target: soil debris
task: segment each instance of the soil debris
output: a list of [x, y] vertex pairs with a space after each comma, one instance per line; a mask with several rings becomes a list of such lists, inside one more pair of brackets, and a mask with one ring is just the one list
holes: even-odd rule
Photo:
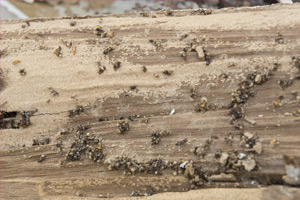
[[204, 182], [207, 181], [204, 174], [201, 169], [201, 168], [195, 166], [193, 162], [194, 161], [185, 161], [179, 165], [180, 171], [178, 172], [182, 172], [185, 176], [186, 177], [190, 180], [191, 188], [192, 189], [196, 189], [200, 186], [203, 185]]
[[220, 162], [222, 166], [226, 166], [227, 162], [229, 158], [229, 154], [227, 153], [222, 153], [220, 158]]
[[203, 47], [199, 46], [198, 47], [197, 45], [196, 50], [198, 54], [198, 58], [199, 56], [200, 61], [205, 61], [206, 57], [205, 59], [205, 55]]
[[20, 127], [25, 128], [26, 128], [31, 125], [30, 118], [30, 117], [33, 113], [33, 111], [29, 111], [13, 112], [7, 112], [3, 110], [1, 111], [0, 112], [0, 129], [19, 129]]
[[257, 123], [255, 121], [245, 116], [244, 119], [245, 121], [252, 125], [255, 125]]
[[256, 161], [253, 159], [245, 159], [247, 160], [242, 160], [242, 164], [245, 168], [247, 171], [252, 171], [256, 166]]
[[235, 182], [237, 181], [236, 177], [232, 174], [228, 174], [222, 173], [217, 175], [213, 175], [209, 177], [208, 176], [208, 180], [214, 182]]
[[300, 185], [300, 171], [299, 167], [292, 158], [286, 155], [283, 155], [283, 157], [285, 164], [286, 171], [287, 175], [285, 175], [281, 178], [285, 181], [284, 182], [290, 185]]
[[253, 147], [253, 149], [256, 153], [260, 155], [261, 154], [263, 149], [262, 148], [262, 144], [260, 142], [256, 142], [256, 143]]

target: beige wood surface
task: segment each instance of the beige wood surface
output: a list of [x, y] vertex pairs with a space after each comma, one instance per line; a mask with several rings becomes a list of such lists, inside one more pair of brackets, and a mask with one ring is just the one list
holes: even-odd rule
[[[183, 199], [199, 199], [198, 195], [204, 195], [203, 199], [219, 199], [213, 193], [220, 191], [224, 199], [232, 195], [239, 199], [265, 199], [265, 195], [273, 195], [272, 190], [282, 199], [297, 195], [297, 188], [281, 187], [267, 188], [272, 184], [283, 185], [282, 176], [286, 174], [282, 155], [293, 156], [297, 164], [300, 160], [300, 120], [299, 116], [300, 98], [299, 62], [291, 56], [300, 57], [300, 4], [218, 10], [209, 15], [203, 15], [202, 11], [179, 11], [167, 16], [165, 12], [150, 13], [147, 17], [136, 14], [97, 16], [72, 18], [44, 18], [25, 21], [1, 21], [1, 110], [10, 113], [13, 117], [1, 119], [1, 194], [4, 199], [55, 199], [94, 198], [106, 196], [117, 198], [128, 197], [132, 194], [156, 194], [149, 198], [174, 199], [178, 195]], [[97, 164], [85, 156], [87, 149], [81, 151], [80, 160], [74, 161], [66, 158], [73, 142], [77, 142], [76, 129], [79, 124], [89, 129], [80, 131], [84, 138], [98, 138], [100, 142], [92, 143], [90, 148], [104, 156]], [[238, 105], [243, 109], [243, 116], [231, 124], [230, 103], [237, 90], [245, 86], [248, 74], [254, 76], [247, 101]], [[16, 125], [21, 119], [23, 110], [29, 114], [30, 123], [25, 123], [28, 117], [23, 118], [22, 127], [14, 129], [9, 126], [13, 119]], [[122, 117], [130, 128], [123, 134], [118, 134], [118, 124]], [[93, 32], [99, 24], [109, 36], [103, 38]], [[231, 182], [223, 177], [214, 182], [212, 176], [221, 173], [231, 174]], [[253, 152], [251, 141], [262, 145], [262, 154]], [[231, 155], [225, 166], [221, 165], [219, 156], [227, 154]], [[50, 138], [50, 144], [32, 146], [34, 140], [41, 141]], [[284, 83], [293, 79], [292, 84], [283, 89], [279, 83], [280, 79]], [[83, 111], [71, 116], [70, 111], [82, 107]], [[249, 132], [255, 139], [246, 141], [247, 145], [243, 143]], [[162, 192], [181, 192], [196, 188], [201, 189], [180, 194]], [[54, 52], [60, 45], [62, 56], [58, 57]], [[121, 63], [119, 69], [114, 70], [113, 65], [117, 60]], [[268, 75], [267, 80], [260, 80], [257, 74]], [[197, 104], [208, 111], [196, 112]], [[160, 143], [152, 146], [152, 140], [160, 138]], [[198, 46], [197, 51], [191, 50], [191, 43]], [[99, 74], [99, 66], [107, 68], [103, 73]], [[112, 52], [103, 53], [109, 46], [113, 47]], [[242, 124], [243, 130], [235, 129], [236, 124]], [[203, 62], [201, 49], [205, 50], [206, 57]], [[236, 188], [254, 188], [267, 187], [261, 189], [229, 189]], [[186, 143], [179, 145], [175, 144], [185, 139]], [[182, 167], [178, 166], [186, 161], [190, 163]], [[186, 58], [181, 55], [187, 47]], [[195, 146], [199, 151], [194, 154]], [[75, 26], [69, 24], [76, 21]], [[144, 73], [143, 66], [148, 69]], [[131, 166], [126, 170], [127, 163]]]

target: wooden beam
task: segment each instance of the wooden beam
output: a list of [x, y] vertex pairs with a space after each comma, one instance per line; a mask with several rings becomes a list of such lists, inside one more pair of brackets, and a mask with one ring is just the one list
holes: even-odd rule
[[[168, 12], [164, 11], [142, 14], [108, 15], [67, 18], [46, 18], [23, 20], [1, 21], [1, 178], [2, 192], [7, 200], [22, 197], [33, 199], [51, 199], [81, 197], [123, 197], [155, 194], [165, 192], [178, 192], [202, 188], [253, 188], [275, 184], [284, 184], [282, 177], [286, 172], [282, 155], [293, 156], [296, 164], [300, 161], [299, 113], [300, 109], [299, 51], [300, 39], [299, 4], [287, 5], [275, 5], [262, 7], [216, 10], [212, 12], [205, 10], [192, 10]], [[25, 193], [21, 188], [28, 188]]]

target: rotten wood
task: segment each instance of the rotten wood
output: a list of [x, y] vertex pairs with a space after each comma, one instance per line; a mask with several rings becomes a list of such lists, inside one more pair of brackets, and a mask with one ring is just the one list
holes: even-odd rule
[[[6, 199], [38, 199], [117, 197], [148, 195], [165, 192], [176, 192], [202, 188], [249, 188], [266, 187], [273, 184], [285, 185], [281, 176], [286, 174], [283, 155], [292, 156], [298, 165], [300, 160], [300, 116], [300, 76], [299, 72], [300, 40], [299, 4], [249, 8], [216, 10], [211, 13], [204, 11], [176, 11], [169, 15], [161, 11], [142, 16], [138, 14], [110, 15], [71, 18], [31, 19], [29, 27], [24, 20], [1, 21], [1, 195]], [[235, 181], [211, 181], [209, 177], [223, 173], [232, 174]], [[24, 69], [27, 73], [20, 76], [19, 69]], [[267, 187], [265, 195], [273, 196]], [[275, 188], [277, 192], [284, 197], [281, 189]], [[77, 25], [70, 25], [75, 20]]]

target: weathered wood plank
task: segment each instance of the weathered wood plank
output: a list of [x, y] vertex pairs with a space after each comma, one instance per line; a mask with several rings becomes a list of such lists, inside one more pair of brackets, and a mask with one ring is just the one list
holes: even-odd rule
[[[188, 11], [178, 11], [167, 17], [163, 12], [152, 13], [156, 18], [139, 16], [135, 14], [53, 19], [32, 19], [29, 26], [23, 21], [1, 21], [1, 110], [9, 113], [2, 112], [1, 119], [1, 191], [6, 199], [22, 198], [26, 199], [45, 198], [72, 198], [77, 195], [92, 198], [109, 193], [111, 197], [185, 191], [196, 188], [235, 187], [253, 187], [283, 184], [282, 176], [286, 174], [282, 154], [294, 156], [296, 162], [300, 162], [299, 111], [300, 84], [298, 64], [291, 57], [300, 55], [299, 4], [240, 9], [218, 10], [209, 15], [195, 15]], [[210, 182], [211, 174], [232, 173], [237, 181], [231, 182]], [[118, 134], [118, 124], [124, 119], [130, 128], [125, 134]], [[244, 90], [243, 86], [250, 90], [238, 96], [245, 102], [231, 101], [238, 89]], [[205, 61], [198, 57], [198, 53], [193, 50], [193, 44], [204, 48]], [[99, 24], [106, 33], [111, 36], [104, 37], [94, 34], [94, 30]], [[262, 154], [253, 152], [252, 145], [262, 143]], [[220, 156], [228, 153], [230, 157], [224, 167], [220, 162]], [[243, 113], [238, 113], [230, 108], [230, 103], [243, 109]], [[62, 58], [52, 53], [61, 45]], [[243, 114], [240, 119], [232, 120], [231, 111], [235, 114]], [[114, 71], [113, 66], [116, 61], [122, 62], [120, 68]], [[46, 144], [33, 146], [33, 138]], [[254, 134], [256, 139], [246, 139], [247, 132]], [[256, 163], [252, 167], [244, 163], [246, 159]], [[75, 157], [78, 150], [81, 160], [71, 161]], [[77, 132], [78, 124], [88, 128]], [[99, 164], [89, 160], [88, 156], [98, 159]], [[114, 48], [111, 52], [103, 53], [110, 45]], [[270, 142], [275, 139], [279, 142], [270, 147]], [[76, 26], [70, 26], [70, 21], [77, 21]], [[24, 126], [17, 130], [10, 126]], [[163, 135], [162, 131], [169, 131], [170, 135]], [[186, 161], [191, 162], [186, 166], [181, 164]], [[14, 196], [11, 190], [19, 190]], [[30, 113], [30, 124], [26, 122]], [[22, 188], [28, 188], [24, 194]], [[234, 128], [240, 125], [243, 129]], [[20, 69], [24, 69], [22, 77]], [[15, 60], [21, 61], [14, 65]], [[175, 145], [181, 141], [182, 145]], [[174, 108], [175, 113], [170, 115]]]

